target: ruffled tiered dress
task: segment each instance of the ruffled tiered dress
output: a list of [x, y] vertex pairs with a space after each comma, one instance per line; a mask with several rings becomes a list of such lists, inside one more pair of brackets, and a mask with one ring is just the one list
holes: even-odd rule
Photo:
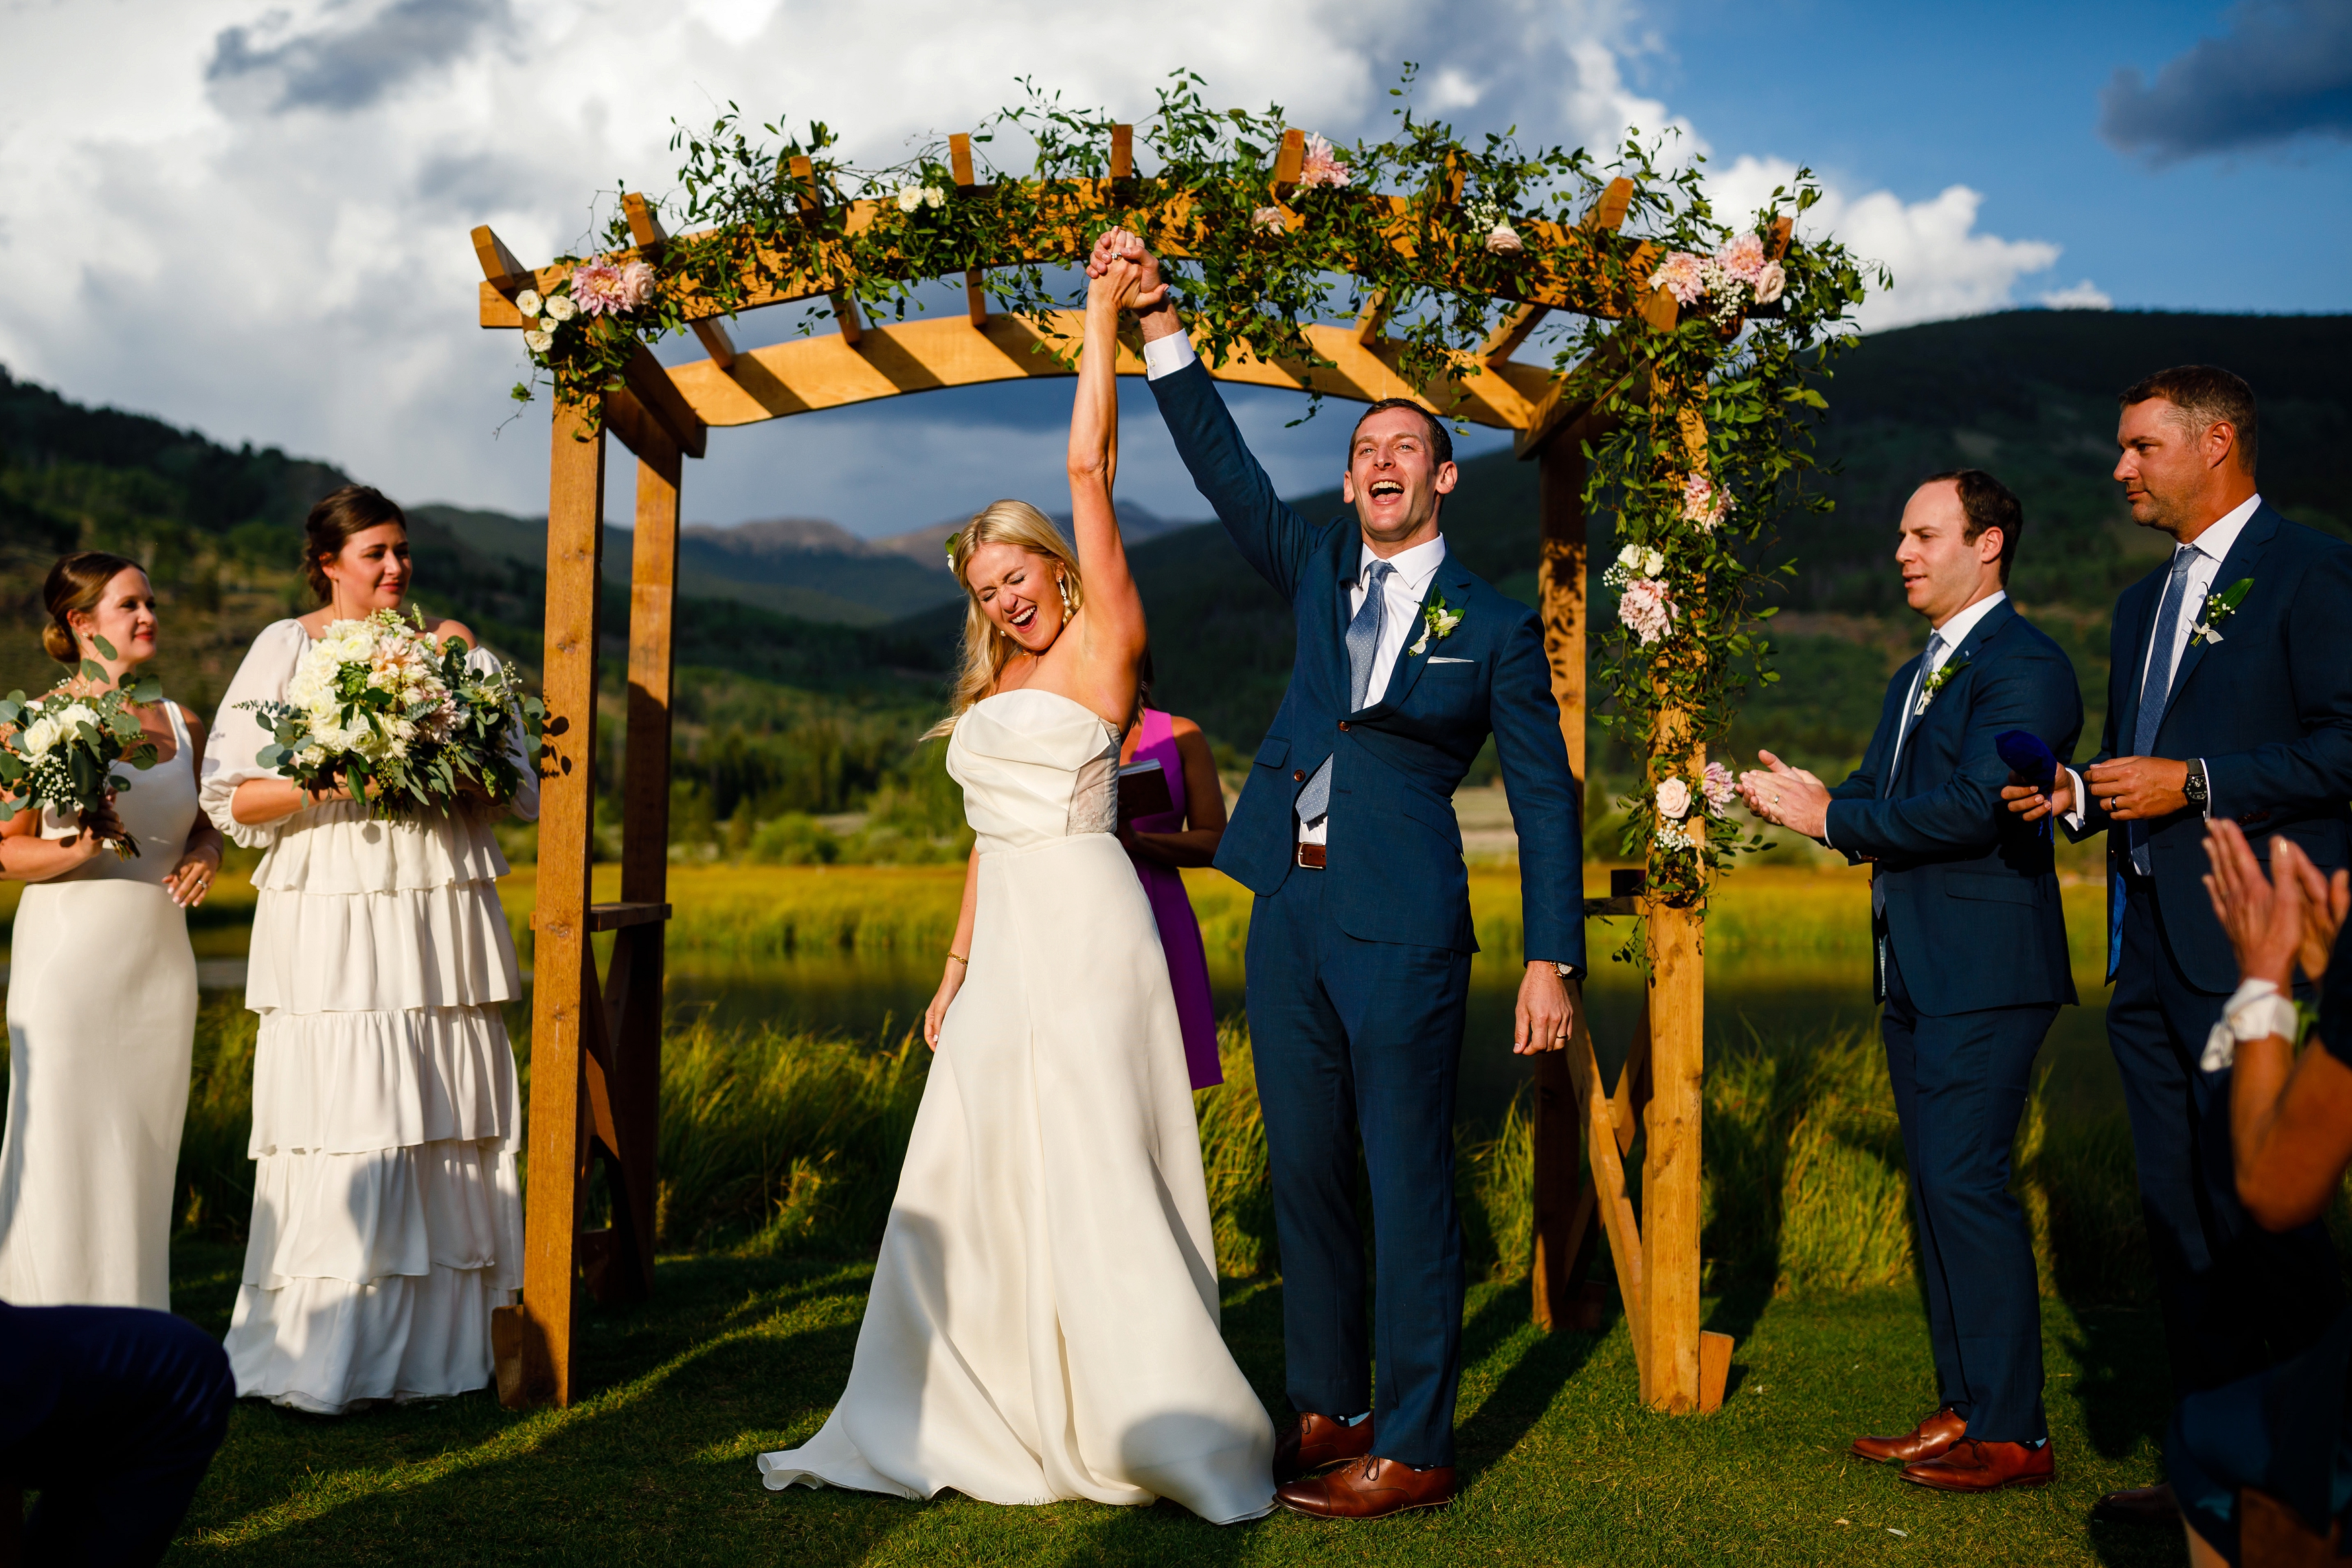
[[[280, 700], [310, 638], [297, 622], [265, 628], [232, 682], [214, 727], [200, 797], [209, 817], [237, 844], [262, 848], [246, 1002], [259, 1016], [253, 1099], [255, 1198], [246, 1265], [226, 1343], [239, 1394], [327, 1415], [369, 1401], [444, 1396], [483, 1386], [491, 1380], [490, 1311], [513, 1301], [522, 1269], [522, 1217], [515, 1156], [522, 1136], [516, 1070], [499, 1005], [522, 994], [517, 959], [495, 884], [509, 869], [486, 818], [463, 814], [420, 821], [370, 821], [357, 803], [331, 802], [257, 828], [234, 821], [229, 800], [240, 782], [272, 776], [254, 759], [268, 738], [246, 702]], [[535, 818], [538, 790], [528, 771], [515, 815]]]

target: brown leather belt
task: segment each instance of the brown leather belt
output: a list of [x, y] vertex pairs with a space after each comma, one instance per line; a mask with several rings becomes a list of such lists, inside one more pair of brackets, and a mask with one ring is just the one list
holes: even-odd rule
[[1324, 869], [1326, 864], [1327, 845], [1317, 843], [1299, 842], [1296, 844], [1296, 855], [1295, 863], [1299, 867], [1310, 869]]

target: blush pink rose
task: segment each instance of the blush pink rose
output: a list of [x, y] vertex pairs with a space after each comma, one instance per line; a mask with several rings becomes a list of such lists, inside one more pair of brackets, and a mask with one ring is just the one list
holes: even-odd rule
[[1692, 793], [1685, 780], [1678, 777], [1671, 777], [1657, 785], [1654, 797], [1657, 811], [1662, 817], [1679, 821], [1688, 815], [1692, 802]]
[[1778, 300], [1785, 289], [1785, 273], [1781, 264], [1776, 261], [1765, 263], [1753, 285], [1755, 302], [1759, 305], [1769, 305]]

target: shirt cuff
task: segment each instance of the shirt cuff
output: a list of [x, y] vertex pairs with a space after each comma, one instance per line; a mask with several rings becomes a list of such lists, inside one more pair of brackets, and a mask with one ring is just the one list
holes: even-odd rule
[[2066, 814], [2063, 819], [2070, 828], [2079, 831], [2084, 827], [2086, 819], [2084, 812], [2084, 789], [2081, 776], [2072, 768], [2063, 768], [2071, 785], [2074, 809]]
[[2201, 817], [2210, 823], [2213, 815], [2213, 805], [2210, 769], [2202, 757], [2195, 759], [2200, 773], [2206, 780], [2206, 797], [2201, 807]]
[[1197, 356], [1187, 332], [1181, 331], [1146, 340], [1142, 346], [1148, 381], [1155, 381], [1181, 371], [1195, 361]]

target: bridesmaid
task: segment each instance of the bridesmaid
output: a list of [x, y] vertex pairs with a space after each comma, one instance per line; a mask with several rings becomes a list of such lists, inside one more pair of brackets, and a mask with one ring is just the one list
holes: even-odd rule
[[[167, 699], [135, 709], [156, 760], [143, 772], [118, 761], [115, 771], [130, 784], [104, 818], [68, 823], [47, 812], [21, 811], [0, 828], [0, 877], [28, 883], [15, 920], [6, 1014], [10, 1040], [10, 1086], [5, 1137], [0, 1137], [0, 1297], [21, 1305], [95, 1304], [169, 1310], [169, 1249], [198, 996], [184, 910], [202, 902], [221, 861], [221, 836], [198, 810], [196, 794], [205, 732], [197, 716]], [[63, 664], [95, 660], [115, 682], [154, 657], [159, 622], [150, 581], [137, 563], [105, 552], [78, 552], [58, 560], [46, 580], [44, 648]], [[142, 852], [121, 859], [100, 839], [132, 834]], [[77, 673], [58, 690], [81, 692], [90, 684]]]
[[1192, 1088], [1198, 1090], [1223, 1082], [1203, 942], [1178, 867], [1211, 865], [1227, 821], [1221, 786], [1204, 735], [1192, 721], [1149, 706], [1153, 669], [1148, 649], [1142, 659], [1139, 719], [1126, 736], [1120, 760], [1122, 768], [1139, 761], [1160, 761], [1175, 807], [1170, 811], [1135, 818], [1122, 828], [1119, 835], [1150, 898], [1165, 954], [1179, 1015]]
[[[508, 869], [482, 802], [432, 819], [374, 820], [341, 788], [313, 793], [261, 768], [255, 758], [268, 739], [246, 703], [281, 700], [302, 653], [331, 623], [402, 606], [413, 580], [404, 513], [375, 489], [352, 485], [319, 501], [306, 521], [305, 570], [320, 608], [263, 629], [224, 697], [201, 792], [205, 811], [237, 843], [263, 850], [246, 1001], [259, 1015], [254, 1086], [255, 1202], [246, 1266], [226, 1343], [239, 1393], [314, 1413], [338, 1414], [378, 1401], [446, 1396], [483, 1386], [491, 1380], [490, 1312], [513, 1301], [522, 1265], [517, 1073], [499, 1005], [522, 995], [517, 960], [494, 884]], [[514, 815], [536, 817], [537, 784], [528, 764]], [[476, 642], [467, 627], [444, 619], [427, 629]]]

